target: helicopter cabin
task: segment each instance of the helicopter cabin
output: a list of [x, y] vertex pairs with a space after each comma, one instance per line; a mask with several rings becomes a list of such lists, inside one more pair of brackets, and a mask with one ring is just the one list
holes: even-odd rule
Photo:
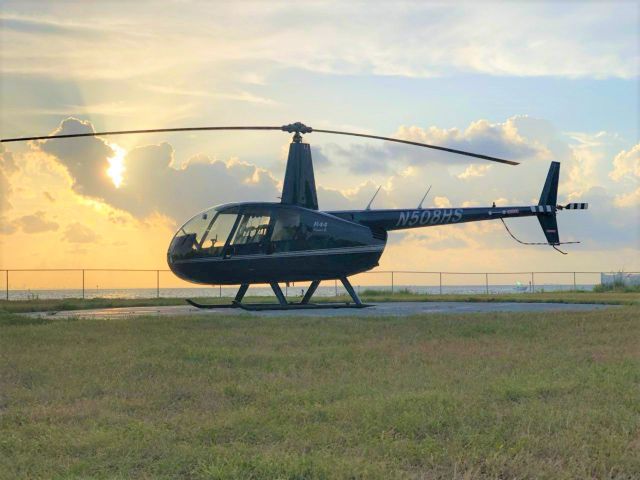
[[185, 280], [213, 284], [258, 283], [276, 281], [295, 281], [336, 278], [367, 270], [376, 266], [386, 241], [374, 237], [369, 228], [328, 214], [293, 205], [260, 203], [256, 204], [236, 204], [216, 206], [198, 214], [179, 229], [171, 242], [168, 253], [168, 262], [173, 272]]

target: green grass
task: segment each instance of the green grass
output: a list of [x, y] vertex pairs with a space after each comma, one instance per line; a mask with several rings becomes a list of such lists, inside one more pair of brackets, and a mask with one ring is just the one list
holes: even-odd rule
[[372, 302], [395, 301], [445, 301], [468, 302], [513, 302], [556, 303], [586, 303], [632, 305], [640, 305], [640, 294], [635, 292], [620, 292], [616, 291], [594, 292], [577, 290], [573, 291], [549, 292], [523, 293], [475, 294], [417, 294], [406, 291], [402, 291], [391, 293], [387, 291], [364, 290], [361, 295], [364, 300]]
[[[366, 302], [413, 301], [513, 302], [538, 302], [585, 303], [640, 305], [640, 293], [633, 291], [628, 292], [620, 291], [607, 291], [599, 292], [577, 291], [497, 294], [445, 294], [441, 295], [433, 294], [416, 294], [406, 290], [402, 290], [394, 292], [374, 290], [363, 290], [360, 297]], [[17, 313], [24, 312], [73, 310], [117, 307], [150, 306], [184, 305], [186, 301], [182, 298], [166, 298], [132, 299], [100, 298], [88, 299], [68, 298], [66, 299], [36, 299], [13, 301], [0, 300], [0, 311]], [[345, 302], [350, 300], [347, 295], [336, 297], [314, 297], [313, 302]], [[198, 299], [204, 303], [230, 303], [232, 299], [227, 297], [209, 297]], [[275, 297], [266, 297], [245, 297], [245, 302], [270, 303], [276, 303]], [[290, 301], [300, 301], [300, 297], [290, 297]]]
[[0, 478], [288, 478], [422, 478], [426, 479], [501, 478], [637, 478], [640, 474], [640, 309], [632, 305], [598, 311], [515, 314], [435, 315], [404, 318], [288, 318], [208, 315], [190, 317], [111, 320], [43, 320], [0, 312]]
[[612, 292], [633, 293], [640, 294], [640, 285], [627, 285], [621, 281], [616, 281], [611, 284], [600, 284], [594, 286], [594, 292]]

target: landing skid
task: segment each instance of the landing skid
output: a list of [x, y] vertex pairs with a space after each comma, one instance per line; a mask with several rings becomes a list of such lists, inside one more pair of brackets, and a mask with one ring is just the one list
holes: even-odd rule
[[312, 304], [288, 303], [287, 305], [273, 304], [239, 304], [238, 307], [244, 310], [249, 311], [285, 310], [299, 310], [322, 309], [356, 308], [365, 308], [373, 306], [369, 304], [360, 304], [360, 305], [348, 303], [320, 303]]
[[320, 280], [313, 281], [302, 300], [298, 303], [288, 302], [279, 286], [276, 282], [270, 284], [279, 302], [278, 304], [268, 303], [244, 304], [241, 302], [250, 284], [242, 284], [232, 304], [202, 304], [190, 299], [186, 299], [186, 302], [197, 308], [204, 309], [231, 308], [239, 308], [248, 311], [290, 310], [328, 309], [349, 308], [364, 308], [374, 306], [362, 302], [346, 277], [342, 277], [341, 280], [345, 288], [355, 303], [308, 303], [320, 283]]
[[202, 304], [195, 301], [191, 299], [185, 299], [186, 302], [195, 307], [201, 309], [206, 309], [229, 308], [238, 308], [238, 305], [234, 304]]

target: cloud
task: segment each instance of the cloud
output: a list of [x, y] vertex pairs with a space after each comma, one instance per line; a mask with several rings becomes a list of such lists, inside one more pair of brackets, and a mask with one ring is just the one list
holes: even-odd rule
[[572, 195], [579, 195], [594, 187], [609, 184], [619, 189], [619, 185], [610, 182], [614, 158], [620, 150], [621, 145], [625, 145], [624, 141], [617, 135], [606, 132], [586, 133], [571, 132], [566, 135], [570, 140], [566, 144], [567, 151], [560, 151], [563, 167], [566, 173], [560, 187]]
[[48, 231], [56, 231], [60, 226], [55, 222], [47, 219], [45, 212], [39, 211], [33, 214], [20, 217], [14, 221], [14, 224], [22, 229], [26, 233], [40, 233]]
[[193, 89], [182, 89], [168, 86], [156, 85], [144, 85], [145, 88], [151, 91], [164, 94], [177, 96], [198, 97], [232, 100], [257, 104], [272, 105], [277, 104], [274, 100], [256, 95], [247, 91], [227, 92], [215, 91], [211, 92]]
[[0, 234], [6, 234], [8, 235], [14, 233], [17, 229], [16, 225], [5, 217], [4, 216], [0, 216]]
[[450, 229], [434, 229], [428, 228], [421, 232], [410, 232], [402, 239], [402, 243], [409, 244], [414, 244], [423, 251], [434, 250], [462, 249], [466, 248], [473, 247], [474, 243], [471, 236], [466, 232], [464, 228]]
[[12, 191], [12, 189], [9, 177], [17, 168], [12, 153], [6, 150], [4, 146], [0, 144], [0, 213], [5, 211], [11, 208], [11, 204], [8, 199]]
[[[534, 158], [545, 158], [549, 155], [548, 151], [540, 142], [528, 139], [520, 135], [518, 128], [519, 117], [512, 117], [502, 123], [492, 123], [486, 120], [473, 121], [464, 131], [457, 128], [444, 129], [433, 126], [423, 128], [415, 126], [401, 126], [392, 136], [401, 139], [450, 148], [512, 160], [524, 160]], [[354, 144], [346, 148], [331, 144], [326, 147], [332, 154], [340, 156], [349, 161], [349, 168], [356, 173], [388, 172], [408, 164], [418, 166], [434, 162], [446, 164], [469, 164], [469, 157], [389, 142], [382, 144]], [[486, 172], [488, 165], [471, 168], [464, 178]]]
[[[156, 212], [167, 216], [179, 222], [212, 205], [240, 201], [275, 201], [279, 193], [277, 180], [266, 170], [234, 158], [225, 162], [213, 160], [204, 155], [195, 156], [179, 168], [175, 167], [173, 147], [167, 143], [137, 147], [128, 152], [124, 158], [125, 167], [122, 185], [116, 189], [106, 172], [109, 166], [108, 158], [114, 155], [114, 150], [98, 137], [77, 138], [72, 141], [60, 140], [47, 140], [35, 145], [67, 168], [72, 180], [72, 190], [82, 195], [102, 200], [115, 207], [128, 212], [139, 218], [144, 218]], [[94, 131], [91, 123], [68, 117], [54, 133], [58, 134], [90, 132]]]
[[10, 15], [3, 14], [0, 18], [3, 24], [3, 28], [11, 31], [25, 33], [33, 33], [47, 35], [66, 35], [78, 33], [85, 34], [96, 34], [100, 30], [85, 25], [75, 24], [71, 22], [63, 22], [38, 18], [16, 15]]
[[[361, 4], [335, 1], [299, 5], [286, 2], [281, 4], [265, 3], [228, 4], [190, 3], [187, 9], [181, 2], [163, 3], [163, 15], [149, 17], [145, 4], [129, 5], [126, 10], [84, 4], [53, 6], [43, 15], [28, 17], [11, 13], [11, 5], [5, 6], [2, 18], [4, 42], [15, 47], [6, 53], [2, 65], [3, 73], [45, 73], [49, 75], [101, 78], [118, 78], [148, 75], [179, 68], [201, 74], [202, 65], [232, 63], [244, 65], [240, 78], [245, 78], [248, 68], [257, 79], [265, 75], [256, 65], [269, 69], [295, 68], [339, 75], [391, 75], [411, 77], [426, 77], [466, 73], [512, 76], [614, 77], [631, 78], [637, 76], [637, 10], [634, 2], [549, 4], [543, 3], [436, 4], [420, 2], [397, 5], [378, 3], [375, 8], [363, 9]], [[295, 55], [282, 46], [296, 45]], [[44, 37], [48, 48], [40, 48]]]
[[367, 174], [373, 172], [388, 172], [393, 170], [392, 158], [393, 154], [389, 148], [385, 146], [365, 144], [352, 144], [346, 147], [335, 144], [329, 144], [324, 148], [330, 156], [342, 157], [343, 161], [351, 172], [361, 174]]
[[465, 170], [465, 171], [457, 176], [459, 178], [465, 180], [475, 177], [480, 177], [484, 176], [489, 169], [490, 169], [491, 165], [482, 165], [470, 164]]
[[67, 226], [63, 235], [63, 239], [68, 242], [73, 243], [93, 243], [97, 242], [99, 238], [97, 234], [87, 227], [78, 222], [75, 222]]
[[8, 174], [14, 173], [17, 169], [17, 166], [15, 162], [13, 154], [5, 148], [5, 146], [0, 144], [0, 168]]
[[328, 167], [331, 163], [329, 159], [325, 154], [321, 148], [322, 147], [317, 147], [312, 145], [310, 148], [314, 167], [314, 169], [323, 169]]
[[624, 194], [620, 194], [615, 196], [614, 202], [616, 206], [624, 208], [634, 207], [638, 208], [640, 205], [640, 186], [637, 189], [631, 192]]
[[610, 190], [600, 186], [596, 186], [583, 193], [578, 199], [569, 197], [569, 201], [589, 201], [589, 209], [581, 211], [564, 211], [558, 215], [559, 228], [568, 234], [574, 239], [582, 241], [585, 247], [608, 249], [629, 246], [637, 249], [640, 244], [639, 229], [630, 228], [630, 214], [635, 215], [626, 208], [621, 208], [620, 202], [620, 194], [612, 194]]
[[[320, 209], [329, 211], [334, 210], [351, 210], [364, 209], [369, 203], [378, 189], [380, 185], [371, 181], [367, 181], [349, 189], [343, 190], [325, 187], [318, 185], [317, 187]], [[372, 204], [372, 208], [383, 208], [390, 203], [389, 195], [390, 191], [382, 185]]]
[[11, 204], [8, 199], [10, 194], [12, 190], [11, 185], [7, 176], [4, 171], [0, 168], [0, 212], [7, 210], [11, 208]]
[[640, 143], [637, 144], [628, 151], [623, 150], [613, 159], [613, 170], [608, 174], [614, 181], [619, 181], [625, 177], [636, 177], [636, 179], [640, 179]]
[[[113, 156], [116, 152], [105, 142], [101, 139], [96, 137], [80, 137], [82, 138], [47, 140], [39, 141], [35, 143], [40, 150], [57, 158], [68, 170], [73, 181], [72, 188], [79, 194], [100, 198], [105, 198], [112, 189], [113, 185], [107, 174], [108, 163], [107, 159]], [[51, 135], [58, 135], [91, 133], [95, 131], [90, 121], [84, 121], [71, 117], [62, 121], [59, 127], [53, 131]]]
[[492, 123], [486, 120], [473, 121], [464, 131], [457, 128], [443, 129], [434, 126], [424, 129], [415, 126], [409, 127], [400, 127], [395, 135], [399, 138], [409, 140], [488, 155], [513, 160], [517, 160], [544, 154], [544, 148], [538, 143], [528, 142], [519, 134], [517, 123], [518, 117], [513, 117], [502, 123]]
[[452, 205], [450, 201], [447, 197], [441, 196], [436, 196], [434, 199], [434, 203], [437, 208], [451, 208]]

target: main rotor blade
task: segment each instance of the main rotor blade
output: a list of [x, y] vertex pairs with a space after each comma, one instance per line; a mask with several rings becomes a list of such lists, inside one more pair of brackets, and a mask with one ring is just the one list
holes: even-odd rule
[[496, 162], [512, 165], [518, 165], [519, 162], [494, 157], [455, 149], [395, 138], [349, 132], [320, 129], [314, 129], [299, 122], [282, 126], [234, 126], [212, 127], [192, 127], [134, 130], [99, 132], [42, 136], [1, 139], [0, 143], [37, 140], [43, 140], [65, 138], [90, 137], [99, 136], [150, 133], [177, 132], [200, 131], [241, 130], [278, 130], [296, 134], [316, 132], [352, 136], [356, 137], [376, 139], [428, 148]]
[[424, 147], [433, 149], [482, 159], [501, 163], [511, 165], [519, 165], [519, 162], [507, 160], [485, 155], [477, 154], [460, 150], [443, 147], [417, 142], [387, 137], [365, 134], [319, 129], [314, 128], [313, 132], [327, 133], [351, 136], [376, 139]]
[[282, 130], [282, 126], [232, 126], [228, 127], [195, 127], [173, 128], [138, 130], [114, 131], [56, 135], [1, 139], [0, 143], [25, 141], [54, 139], [61, 138], [91, 137], [96, 136], [119, 135], [129, 134], [150, 133], [175, 132], [196, 131], [231, 130]]

